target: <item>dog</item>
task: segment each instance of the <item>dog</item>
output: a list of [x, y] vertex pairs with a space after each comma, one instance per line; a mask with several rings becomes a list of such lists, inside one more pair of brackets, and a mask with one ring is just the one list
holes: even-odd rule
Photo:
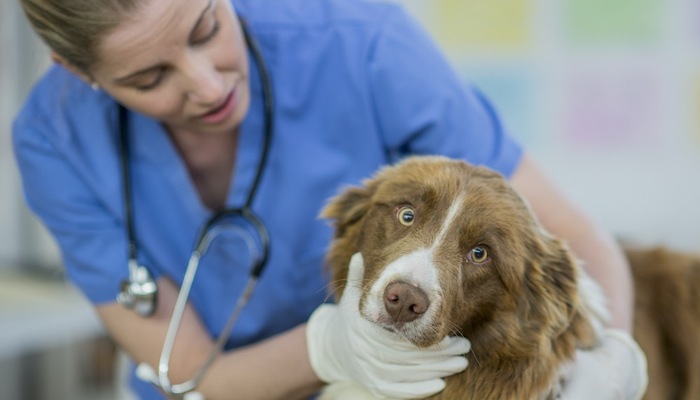
[[[429, 399], [457, 400], [556, 399], [577, 349], [593, 349], [607, 320], [605, 301], [599, 286], [585, 273], [565, 242], [545, 231], [527, 204], [501, 175], [489, 169], [438, 156], [414, 156], [382, 169], [358, 187], [347, 188], [329, 201], [320, 216], [331, 221], [335, 234], [326, 257], [337, 301], [342, 294], [351, 256], [358, 251], [363, 255], [365, 268], [360, 309], [362, 316], [422, 348], [434, 345], [447, 335], [461, 335], [471, 340], [472, 350], [467, 355], [470, 366], [463, 372], [446, 378], [446, 388]], [[700, 302], [700, 258], [659, 249], [628, 251], [636, 286], [635, 337], [647, 356], [650, 375], [646, 399], [700, 399], [700, 314], [696, 309]], [[329, 390], [323, 398], [333, 398], [338, 391]]]

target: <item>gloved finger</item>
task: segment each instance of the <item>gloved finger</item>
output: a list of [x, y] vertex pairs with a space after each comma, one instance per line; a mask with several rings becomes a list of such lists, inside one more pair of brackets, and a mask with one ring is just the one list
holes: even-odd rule
[[[388, 336], [388, 340], [392, 339], [394, 341], [383, 346], [387, 354], [382, 354], [382, 358], [388, 361], [397, 360], [405, 361], [409, 352], [411, 357], [415, 364], [420, 364], [430, 362], [439, 361], [449, 357], [457, 357], [466, 354], [470, 351], [471, 345], [468, 339], [460, 337], [447, 337], [437, 344], [427, 348], [419, 348], [404, 339], [399, 339]], [[387, 337], [387, 332], [382, 335]]]
[[442, 378], [464, 371], [468, 365], [468, 360], [462, 356], [456, 356], [430, 363], [418, 364], [409, 364], [397, 365], [392, 368], [387, 368], [384, 377], [389, 380], [398, 382], [421, 381]]
[[445, 382], [441, 379], [434, 379], [420, 382], [397, 383], [389, 382], [382, 382], [378, 383], [376, 389], [369, 389], [374, 394], [382, 397], [386, 397], [402, 399], [416, 399], [428, 397], [441, 391], [445, 388]]
[[435, 345], [430, 347], [429, 350], [436, 351], [442, 354], [451, 355], [459, 355], [468, 353], [471, 349], [471, 342], [467, 338], [459, 336], [446, 336], [442, 341]]
[[[450, 337], [433, 346], [422, 348], [418, 347], [404, 338], [389, 332], [385, 331], [380, 327], [368, 321], [367, 326], [361, 321], [357, 321], [357, 325], [362, 325], [362, 329], [365, 334], [363, 337], [363, 344], [371, 344], [371, 347], [375, 349], [373, 353], [374, 358], [387, 364], [426, 364], [435, 363], [450, 358], [464, 358], [463, 355], [468, 353], [471, 347], [471, 343], [467, 339], [459, 337]], [[378, 328], [379, 330], [374, 334]]]

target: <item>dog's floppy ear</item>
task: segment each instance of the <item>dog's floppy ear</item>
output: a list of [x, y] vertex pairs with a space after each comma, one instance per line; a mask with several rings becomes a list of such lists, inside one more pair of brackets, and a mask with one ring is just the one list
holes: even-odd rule
[[359, 245], [362, 222], [370, 207], [373, 194], [377, 186], [368, 181], [364, 187], [349, 187], [345, 189], [338, 195], [331, 199], [319, 216], [325, 219], [330, 219], [335, 230], [334, 238], [326, 258], [331, 277], [331, 290], [335, 291], [336, 301], [340, 298], [346, 282], [349, 264], [352, 255], [361, 250]]
[[348, 227], [358, 222], [365, 214], [370, 205], [369, 201], [372, 195], [371, 189], [364, 187], [348, 187], [338, 195], [331, 199], [321, 212], [320, 217], [326, 219], [332, 220], [332, 224], [335, 229], [334, 237], [339, 238], [344, 236]]
[[[528, 244], [532, 257], [526, 276], [529, 295], [541, 298], [526, 302], [533, 308], [529, 311], [551, 322], [549, 336], [555, 337], [568, 330], [574, 333], [573, 337], [583, 342], [591, 340], [593, 336], [592, 327], [582, 315], [583, 307], [578, 285], [579, 273], [579, 267], [576, 259], [565, 243], [558, 239], [550, 237], [545, 234], [539, 234]], [[576, 346], [573, 342], [568, 345]]]

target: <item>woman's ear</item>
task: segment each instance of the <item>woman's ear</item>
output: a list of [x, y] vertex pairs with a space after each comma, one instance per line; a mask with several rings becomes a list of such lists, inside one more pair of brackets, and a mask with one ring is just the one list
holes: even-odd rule
[[58, 54], [52, 51], [50, 55], [53, 62], [58, 64], [62, 66], [78, 77], [89, 85], [92, 85], [96, 83], [94, 79], [86, 72], [70, 63], [64, 58]]

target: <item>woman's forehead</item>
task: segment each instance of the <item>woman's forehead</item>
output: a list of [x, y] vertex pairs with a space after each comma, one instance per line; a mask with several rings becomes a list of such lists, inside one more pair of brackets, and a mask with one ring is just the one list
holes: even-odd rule
[[124, 17], [117, 27], [105, 36], [97, 50], [98, 59], [97, 66], [108, 67], [110, 75], [117, 77], [149, 66], [155, 63], [163, 61], [173, 49], [180, 45], [186, 45], [192, 30], [203, 13], [213, 7], [218, 0], [144, 0], [142, 5], [133, 13]]

